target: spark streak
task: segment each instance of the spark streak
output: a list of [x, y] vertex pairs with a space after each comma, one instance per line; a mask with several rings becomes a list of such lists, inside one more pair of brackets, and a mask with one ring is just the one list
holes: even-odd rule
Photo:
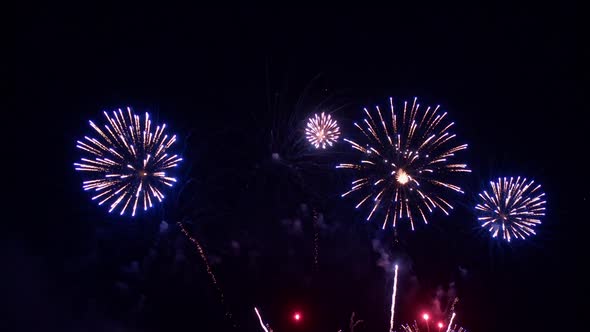
[[453, 312], [447, 328], [447, 331], [445, 332], [449, 332], [451, 328], [452, 324], [453, 321], [456, 315], [455, 312]]
[[390, 327], [390, 332], [393, 332], [394, 324], [395, 301], [396, 297], [397, 283], [398, 270], [398, 266], [396, 263], [395, 268], [394, 283], [393, 287], [392, 300], [391, 308]]
[[255, 306], [254, 308], [255, 312], [259, 320], [261, 326], [265, 332], [269, 332], [265, 325], [257, 308]]

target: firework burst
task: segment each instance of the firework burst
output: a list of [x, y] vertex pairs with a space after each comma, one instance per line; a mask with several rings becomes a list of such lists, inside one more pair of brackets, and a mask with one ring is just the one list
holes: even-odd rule
[[467, 149], [467, 144], [456, 145], [452, 143], [456, 136], [449, 131], [455, 122], [446, 122], [447, 114], [439, 112], [439, 106], [421, 108], [416, 99], [410, 104], [404, 101], [403, 110], [394, 109], [393, 99], [390, 97], [390, 116], [385, 118], [380, 108], [376, 106], [376, 114], [372, 115], [365, 107], [364, 111], [368, 118], [363, 119], [362, 125], [354, 124], [362, 134], [363, 142], [359, 143], [345, 138], [354, 150], [361, 153], [359, 160], [352, 163], [342, 163], [336, 167], [355, 170], [357, 177], [352, 183], [352, 188], [341, 196], [344, 197], [356, 191], [363, 193], [355, 208], [359, 208], [368, 201], [372, 206], [367, 220], [371, 219], [375, 212], [381, 209], [385, 212], [383, 227], [391, 220], [395, 228], [398, 219], [408, 219], [413, 230], [416, 216], [427, 224], [427, 215], [439, 207], [446, 215], [453, 207], [444, 196], [447, 190], [463, 193], [460, 187], [449, 182], [448, 177], [459, 172], [470, 172], [466, 164], [451, 162], [456, 152]]
[[135, 216], [138, 204], [143, 207], [144, 211], [152, 207], [155, 200], [161, 202], [164, 198], [162, 191], [164, 186], [171, 186], [176, 182], [175, 178], [167, 176], [166, 171], [176, 167], [182, 158], [175, 154], [170, 156], [167, 152], [176, 140], [176, 135], [170, 137], [165, 133], [166, 125], [158, 126], [154, 129], [147, 112], [143, 120], [128, 107], [124, 113], [120, 108], [111, 115], [103, 111], [108, 123], [101, 128], [91, 121], [90, 125], [99, 136], [96, 138], [85, 136], [83, 140], [78, 140], [76, 147], [83, 151], [84, 155], [79, 162], [74, 164], [76, 170], [84, 172], [91, 178], [83, 182], [83, 189], [87, 191], [91, 190], [96, 193], [91, 200], [99, 200], [99, 205], [109, 202], [111, 212], [119, 207], [121, 216], [127, 211], [131, 211], [131, 215]]
[[[415, 320], [412, 324], [401, 324], [401, 332], [411, 332], [430, 331], [430, 327], [427, 323], [426, 329], [420, 329], [419, 325]], [[453, 313], [451, 318], [448, 324], [446, 324], [446, 329], [443, 330], [449, 332], [468, 332], [468, 330], [464, 328], [457, 325], [457, 324], [453, 325], [453, 320], [455, 317], [455, 313]], [[445, 327], [445, 323], [439, 322], [437, 325], [437, 330], [442, 332], [442, 328]]]
[[[419, 328], [417, 323], [411, 324], [413, 325], [407, 324], [401, 325], [401, 330], [398, 332], [413, 332], [427, 331], [431, 330], [427, 328], [422, 330]], [[450, 326], [444, 331], [449, 332], [468, 332], [468, 330], [462, 327], [455, 325], [454, 326]]]
[[529, 236], [536, 234], [533, 228], [541, 223], [540, 217], [545, 216], [545, 206], [546, 202], [544, 199], [545, 194], [541, 190], [541, 185], [535, 185], [533, 180], [528, 181], [526, 178], [503, 177], [505, 178], [498, 178], [496, 182], [490, 181], [491, 195], [485, 190], [479, 194], [479, 203], [474, 207], [478, 211], [479, 219], [482, 228], [487, 228], [494, 238], [501, 234], [503, 240], [510, 242], [512, 238], [517, 238], [524, 239]]
[[338, 139], [340, 135], [340, 130], [336, 120], [332, 119], [330, 114], [326, 115], [323, 111], [320, 115], [316, 114], [308, 120], [307, 127], [305, 131], [307, 139], [316, 149], [320, 148], [324, 149], [328, 146], [332, 146]]

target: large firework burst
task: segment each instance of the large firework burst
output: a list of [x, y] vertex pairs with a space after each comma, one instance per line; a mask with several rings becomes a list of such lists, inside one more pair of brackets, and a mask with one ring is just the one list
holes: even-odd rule
[[541, 191], [541, 185], [534, 186], [534, 181], [519, 177], [515, 178], [513, 177], [505, 178], [498, 178], [496, 182], [490, 181], [491, 191], [491, 195], [485, 190], [479, 194], [480, 202], [474, 208], [479, 211], [478, 219], [481, 223], [481, 227], [487, 228], [494, 238], [501, 234], [503, 240], [510, 242], [512, 238], [517, 238], [524, 239], [529, 236], [535, 234], [534, 227], [542, 223], [539, 217], [545, 216], [545, 207], [546, 201], [542, 198], [546, 195]]
[[86, 135], [83, 140], [77, 141], [76, 147], [82, 150], [85, 156], [81, 158], [80, 162], [74, 164], [76, 170], [86, 172], [90, 179], [83, 182], [83, 190], [93, 190], [97, 194], [91, 200], [99, 200], [99, 205], [110, 201], [110, 213], [119, 206], [121, 216], [129, 209], [134, 217], [138, 203], [145, 210], [153, 206], [152, 198], [161, 202], [164, 197], [162, 186], [171, 186], [176, 182], [175, 178], [167, 176], [166, 170], [176, 167], [182, 159], [175, 154], [170, 156], [167, 152], [176, 140], [176, 135], [169, 137], [165, 132], [166, 124], [156, 126], [155, 132], [147, 112], [143, 121], [128, 106], [126, 114], [120, 109], [113, 111], [111, 117], [107, 112], [103, 112], [108, 122], [102, 129], [91, 121], [90, 126], [99, 134], [98, 139]]
[[340, 131], [336, 120], [332, 119], [331, 115], [323, 112], [320, 115], [316, 114], [308, 120], [306, 131], [306, 135], [307, 139], [316, 149], [319, 148], [325, 149], [327, 145], [331, 147], [338, 139], [340, 135]]
[[358, 208], [368, 201], [372, 201], [372, 207], [367, 219], [371, 218], [378, 209], [382, 208], [385, 213], [383, 229], [390, 219], [396, 227], [397, 219], [408, 218], [413, 231], [415, 215], [428, 224], [426, 215], [438, 207], [447, 215], [452, 206], [444, 196], [446, 189], [463, 193], [459, 186], [449, 183], [448, 179], [453, 173], [470, 171], [465, 164], [451, 162], [456, 152], [466, 149], [468, 144], [452, 145], [456, 135], [449, 132], [455, 122], [445, 122], [447, 113], [439, 113], [439, 106], [420, 108], [416, 98], [410, 106], [406, 101], [401, 112], [394, 108], [393, 99], [390, 98], [390, 116], [387, 120], [378, 106], [376, 109], [377, 116], [373, 116], [366, 108], [364, 110], [368, 118], [363, 119], [364, 128], [355, 122], [355, 126], [362, 132], [364, 142], [358, 143], [349, 139], [343, 139], [361, 154], [359, 160], [353, 163], [342, 163], [336, 167], [355, 170], [357, 177], [352, 183], [352, 188], [341, 196], [343, 197], [355, 191], [363, 192], [363, 196], [356, 206]]

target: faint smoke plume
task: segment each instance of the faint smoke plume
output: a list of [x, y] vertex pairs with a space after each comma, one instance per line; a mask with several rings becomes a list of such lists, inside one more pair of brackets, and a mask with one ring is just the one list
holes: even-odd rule
[[372, 240], [372, 245], [373, 249], [379, 256], [376, 263], [378, 266], [389, 272], [394, 270], [394, 263], [392, 258], [391, 258], [390, 254], [385, 248], [381, 240], [376, 238]]
[[436, 290], [435, 295], [432, 301], [431, 313], [435, 317], [445, 317], [448, 313], [451, 304], [457, 295], [455, 284], [452, 280], [446, 287], [440, 285]]
[[161, 221], [160, 225], [159, 226], [160, 233], [165, 233], [168, 229], [169, 226], [167, 222], [165, 221]]
[[468, 274], [468, 270], [467, 269], [460, 266], [458, 268], [460, 276], [464, 279], [465, 278], [466, 278]]

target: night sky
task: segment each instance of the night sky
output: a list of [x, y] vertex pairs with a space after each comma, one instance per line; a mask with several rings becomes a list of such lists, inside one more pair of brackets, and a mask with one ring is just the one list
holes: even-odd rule
[[[562, 331], [575, 326], [587, 297], [580, 273], [587, 258], [581, 241], [588, 216], [581, 213], [589, 198], [584, 163], [578, 155], [584, 152], [584, 109], [580, 104], [577, 9], [572, 3], [561, 1], [550, 4], [461, 3], [368, 5], [364, 3], [321, 5], [257, 5], [253, 3], [184, 6], [160, 5], [24, 5], [12, 30], [16, 33], [15, 77], [18, 121], [3, 124], [17, 150], [15, 178], [22, 180], [14, 193], [18, 206], [4, 221], [17, 231], [4, 243], [3, 298], [9, 307], [2, 325], [12, 331], [262, 331], [253, 310], [255, 305], [274, 331], [347, 331], [351, 312], [364, 321], [354, 331], [388, 331], [394, 262], [400, 265], [396, 322], [411, 322], [427, 310], [437, 320], [448, 312], [448, 304], [457, 295], [457, 323], [471, 331]], [[300, 139], [306, 117], [323, 110], [337, 118], [345, 137], [359, 134], [351, 124], [363, 118], [362, 107], [386, 106], [390, 96], [399, 102], [417, 97], [424, 105], [440, 105], [456, 123], [455, 132], [470, 148], [459, 155], [474, 171], [459, 181], [466, 194], [453, 196], [455, 209], [449, 217], [439, 212], [412, 232], [403, 222], [396, 233], [390, 228], [381, 231], [379, 219], [366, 223], [366, 209], [354, 210], [355, 200], [339, 198], [349, 187], [350, 173], [333, 168], [348, 157], [350, 146], [341, 142], [327, 153], [314, 155], [311, 162], [292, 161], [294, 140]], [[147, 112], [180, 138], [176, 148], [185, 158], [176, 173], [180, 183], [168, 191], [164, 204], [133, 218], [109, 213], [80, 188], [84, 176], [73, 169], [80, 156], [74, 141], [92, 133], [87, 120], [103, 123], [102, 111], [129, 106], [139, 113]], [[535, 237], [506, 244], [479, 230], [473, 207], [478, 193], [491, 178], [520, 175], [537, 180], [547, 194], [547, 214]], [[224, 298], [223, 304], [195, 246], [179, 231], [179, 220], [202, 245]], [[294, 322], [291, 315], [301, 311], [302, 321]], [[314, 264], [314, 244], [318, 244], [318, 262]]]

